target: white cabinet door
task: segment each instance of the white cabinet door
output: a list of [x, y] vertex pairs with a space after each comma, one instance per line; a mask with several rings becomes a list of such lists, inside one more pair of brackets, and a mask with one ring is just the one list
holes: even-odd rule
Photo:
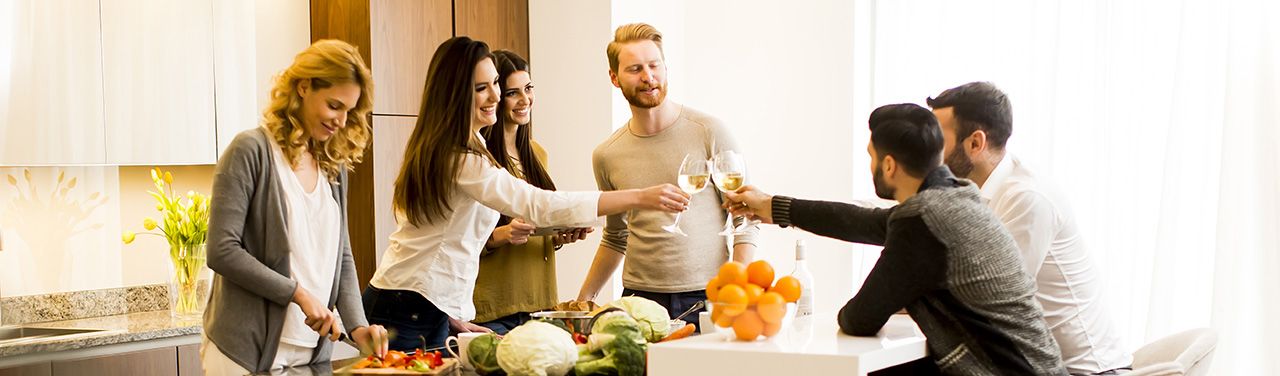
[[123, 165], [148, 164], [213, 164], [216, 157], [213, 70], [213, 0], [104, 0], [100, 2], [101, 16], [107, 163]]
[[269, 102], [269, 96], [275, 77], [292, 63], [294, 56], [310, 45], [310, 21], [309, 4], [305, 1], [218, 0], [214, 2], [214, 52], [216, 119], [216, 149], [219, 155], [240, 131], [257, 127], [263, 118], [262, 114]]
[[103, 97], [99, 10], [96, 1], [72, 0], [0, 0], [0, 165], [100, 164], [105, 162], [103, 111]]

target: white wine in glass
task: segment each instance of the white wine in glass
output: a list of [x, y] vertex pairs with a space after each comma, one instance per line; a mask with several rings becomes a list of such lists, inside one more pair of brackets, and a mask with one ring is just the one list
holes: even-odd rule
[[[684, 192], [693, 195], [700, 192], [706, 188], [710, 175], [708, 161], [701, 156], [696, 156], [692, 154], [688, 154], [684, 158], [679, 169], [678, 176], [678, 184]], [[677, 234], [687, 236], [687, 234], [678, 226], [681, 212], [676, 214], [675, 219], [672, 224], [661, 227], [666, 231]]]
[[679, 186], [683, 191], [692, 195], [700, 192], [706, 187], [708, 178], [707, 174], [695, 175], [682, 175], [679, 176]]
[[742, 173], [735, 172], [721, 173], [719, 172], [715, 174], [714, 179], [719, 188], [724, 192], [730, 192], [735, 191], [743, 185], [744, 177]]
[[[745, 161], [741, 154], [731, 150], [724, 150], [716, 153], [712, 162], [715, 182], [722, 192], [732, 192], [742, 187], [745, 183], [746, 171]], [[720, 235], [729, 235], [744, 232], [751, 226], [759, 223], [755, 221], [744, 220], [742, 225], [731, 230], [728, 225]]]

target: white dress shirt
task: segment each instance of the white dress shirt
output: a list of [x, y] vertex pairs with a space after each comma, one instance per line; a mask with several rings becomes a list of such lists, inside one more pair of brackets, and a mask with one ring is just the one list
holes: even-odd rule
[[1079, 233], [1073, 215], [1060, 193], [1048, 184], [1044, 184], [1012, 154], [1008, 154], [996, 167], [981, 188], [981, 194], [1015, 239], [1023, 256], [1024, 270], [1035, 280], [1037, 287], [1036, 297], [1044, 310], [1046, 322], [1061, 349], [1064, 364], [1071, 374], [1087, 374], [1130, 366], [1132, 357], [1122, 349], [1119, 332], [1113, 323], [1103, 297], [1102, 282]]
[[395, 212], [399, 228], [390, 236], [390, 244], [370, 283], [380, 289], [408, 290], [418, 292], [450, 317], [462, 320], [474, 320], [473, 291], [478, 270], [480, 253], [499, 219], [500, 213], [525, 220], [538, 227], [570, 225], [596, 221], [600, 192], [559, 192], [542, 190], [491, 164], [486, 158], [471, 153], [463, 157], [455, 191], [449, 202], [452, 209], [445, 212], [443, 219], [438, 218], [431, 222], [421, 221], [418, 226], [411, 225], [400, 211]]
[[[275, 142], [271, 142], [278, 180], [285, 195], [287, 232], [290, 249], [289, 255], [291, 278], [298, 282], [299, 286], [320, 302], [328, 302], [337, 270], [341, 220], [340, 208], [333, 196], [325, 171], [318, 169], [316, 183], [309, 194], [287, 161], [281, 149]], [[305, 324], [305, 315], [298, 304], [291, 302], [287, 308], [281, 336], [282, 343], [308, 349], [315, 348], [320, 339], [319, 333]], [[277, 356], [277, 364], [281, 361]]]

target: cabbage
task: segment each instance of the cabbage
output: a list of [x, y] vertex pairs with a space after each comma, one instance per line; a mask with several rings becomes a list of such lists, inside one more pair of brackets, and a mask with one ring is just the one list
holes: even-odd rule
[[622, 311], [601, 312], [601, 316], [597, 317], [591, 329], [591, 335], [588, 340], [588, 343], [591, 351], [598, 351], [602, 344], [613, 340], [614, 337], [621, 337], [643, 345], [647, 342], [642, 333], [642, 328], [637, 321], [628, 314]]
[[467, 351], [468, 360], [479, 375], [491, 375], [503, 373], [498, 363], [496, 353], [497, 347], [501, 340], [498, 336], [492, 333], [487, 333], [472, 340], [469, 345]]
[[670, 317], [666, 308], [651, 300], [634, 296], [628, 296], [608, 304], [607, 306], [620, 308], [637, 321], [644, 337], [650, 342], [658, 342], [668, 334], [671, 329], [669, 323]]
[[570, 334], [555, 326], [544, 322], [531, 321], [513, 329], [499, 342], [497, 350], [497, 362], [503, 370], [512, 376], [562, 376], [570, 371], [578, 359], [579, 351]]

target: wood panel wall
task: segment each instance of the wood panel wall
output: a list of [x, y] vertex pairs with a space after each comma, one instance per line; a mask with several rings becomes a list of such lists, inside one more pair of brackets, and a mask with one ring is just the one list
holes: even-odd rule
[[372, 68], [376, 83], [374, 111], [376, 115], [391, 115], [416, 116], [420, 110], [421, 98], [430, 61], [435, 50], [441, 43], [453, 36], [452, 0], [371, 0], [373, 62]]
[[505, 49], [513, 51], [528, 59], [529, 55], [529, 41], [528, 36], [529, 24], [528, 0], [454, 0], [455, 35], [465, 36], [484, 41], [494, 50]]
[[[375, 220], [372, 205], [374, 199], [375, 185], [373, 170], [373, 152], [377, 145], [370, 139], [370, 144], [366, 149], [362, 160], [348, 176], [348, 204], [347, 208], [349, 236], [361, 290], [365, 287], [376, 269], [376, 239], [374, 235]], [[311, 0], [311, 38], [313, 42], [323, 39], [337, 39], [345, 41], [357, 47], [368, 66], [372, 66], [371, 34], [369, 0]], [[375, 78], [375, 91], [378, 84]]]

